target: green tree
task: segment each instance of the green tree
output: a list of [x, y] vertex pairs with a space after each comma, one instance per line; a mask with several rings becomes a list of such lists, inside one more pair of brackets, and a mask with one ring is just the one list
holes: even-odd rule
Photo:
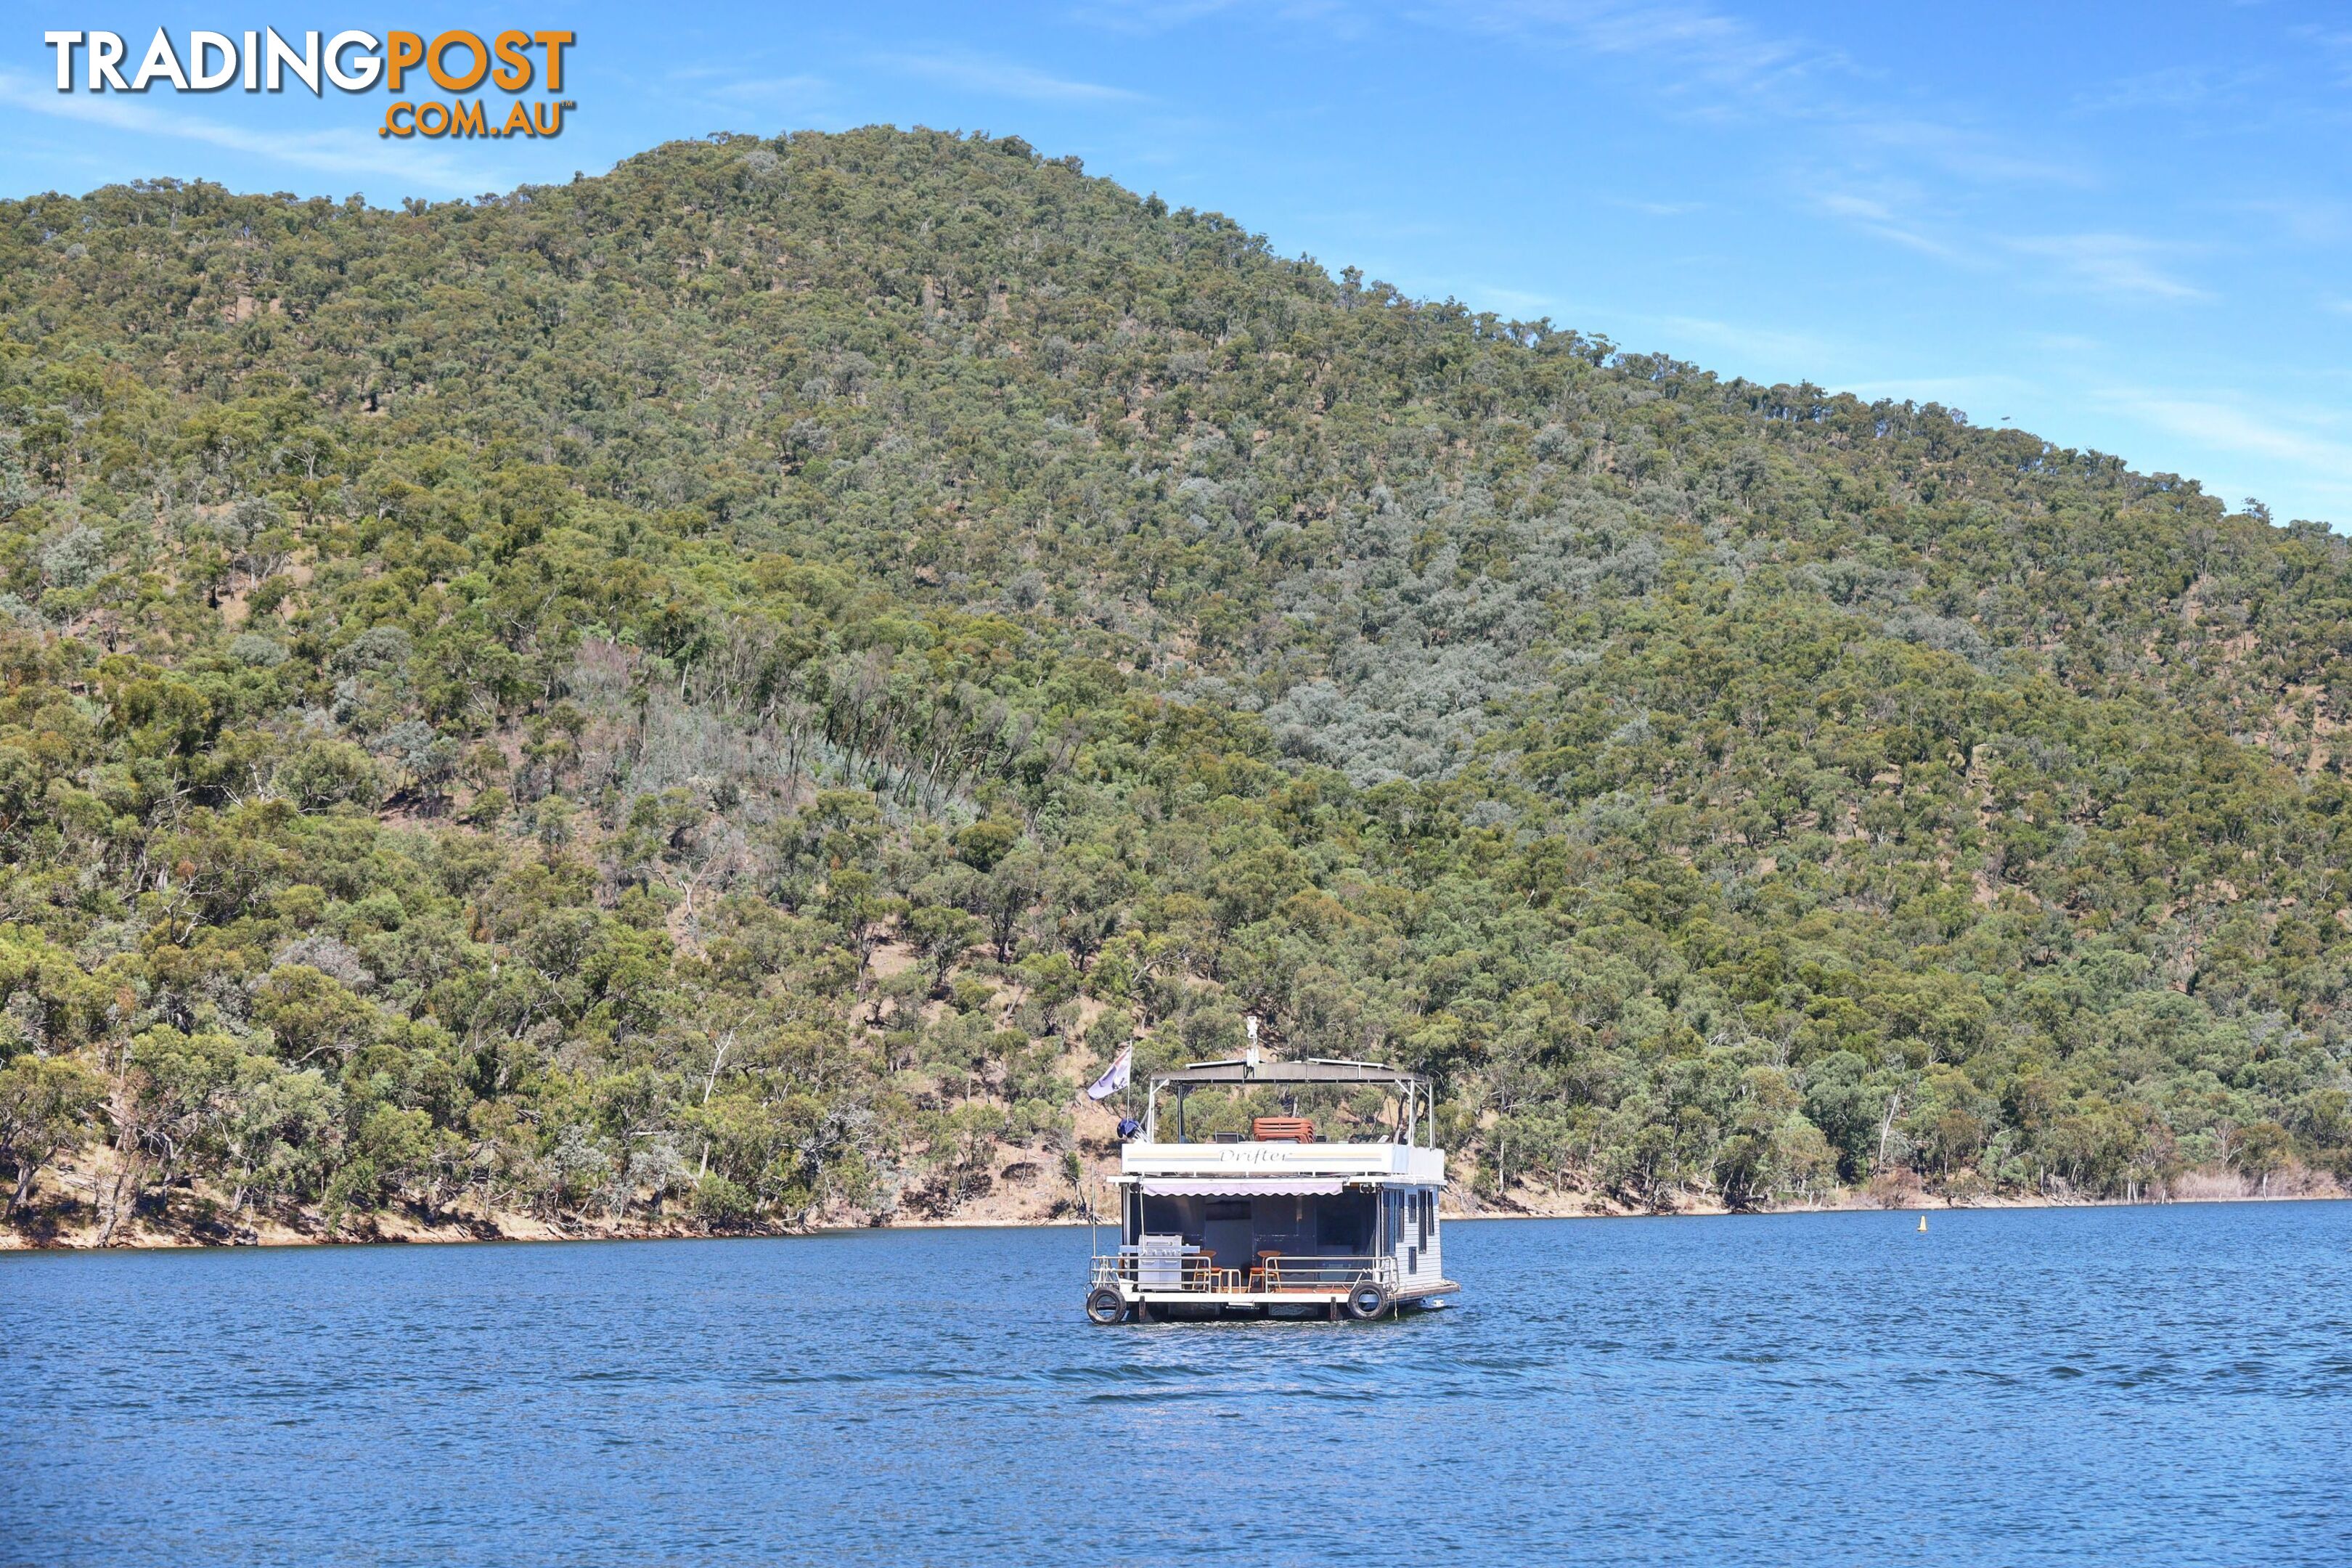
[[41, 1058], [26, 1056], [0, 1069], [0, 1156], [15, 1167], [16, 1178], [7, 1213], [13, 1215], [26, 1211], [40, 1172], [62, 1151], [77, 1148], [89, 1136], [106, 1092], [105, 1079], [85, 1063], [71, 1058]]

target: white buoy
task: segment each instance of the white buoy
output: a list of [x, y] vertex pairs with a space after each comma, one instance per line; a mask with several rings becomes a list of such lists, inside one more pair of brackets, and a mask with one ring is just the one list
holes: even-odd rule
[[1927, 1217], [1924, 1214], [1920, 1216], [1917, 1230], [1919, 1234], [1926, 1234], [1928, 1230]]

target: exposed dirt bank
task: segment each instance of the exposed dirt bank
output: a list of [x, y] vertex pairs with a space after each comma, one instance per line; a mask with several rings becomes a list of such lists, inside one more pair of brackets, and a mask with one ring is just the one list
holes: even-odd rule
[[1799, 1213], [1847, 1211], [2118, 1206], [2174, 1203], [2252, 1202], [2342, 1198], [2352, 1195], [2339, 1181], [2325, 1173], [2294, 1168], [2261, 1180], [2230, 1170], [2189, 1172], [2168, 1182], [2116, 1196], [1994, 1189], [1970, 1180], [1942, 1188], [1929, 1188], [1912, 1182], [1881, 1181], [1864, 1186], [1834, 1188], [1811, 1200], [1736, 1210], [1710, 1195], [1682, 1194], [1656, 1205], [1643, 1205], [1601, 1191], [1519, 1185], [1500, 1196], [1449, 1187], [1444, 1213], [1447, 1217], [1536, 1218], [1605, 1216], [1719, 1215], [1738, 1212]]
[[[803, 1224], [711, 1225], [691, 1215], [665, 1214], [552, 1219], [457, 1203], [434, 1215], [405, 1207], [343, 1217], [334, 1224], [315, 1208], [256, 1212], [199, 1184], [173, 1187], [121, 1216], [108, 1237], [100, 1209], [107, 1172], [74, 1165], [43, 1178], [26, 1220], [0, 1228], [0, 1250], [65, 1248], [644, 1239], [800, 1233], [837, 1228], [1071, 1225], [1087, 1223], [1084, 1198], [1063, 1173], [1037, 1156], [1016, 1152], [965, 1196], [915, 1191], [878, 1222], [862, 1212], [822, 1213]], [[1891, 1181], [1822, 1194], [1816, 1201], [1774, 1205], [1767, 1212], [2068, 1206], [2139, 1203], [2256, 1201], [2346, 1197], [2345, 1186], [2324, 1173], [2294, 1169], [2261, 1181], [2226, 1171], [2189, 1173], [2157, 1188], [2119, 1198], [1972, 1190], [1964, 1183], [1941, 1192]], [[1478, 1194], [1457, 1184], [1447, 1194], [1447, 1218], [1536, 1218], [1682, 1215], [1700, 1217], [1735, 1212], [1712, 1198], [1683, 1195], [1669, 1204], [1645, 1207], [1598, 1191], [1518, 1185], [1505, 1194]], [[1115, 1165], [1115, 1144], [1089, 1139], [1081, 1144], [1087, 1194], [1100, 1202], [1104, 1177]]]

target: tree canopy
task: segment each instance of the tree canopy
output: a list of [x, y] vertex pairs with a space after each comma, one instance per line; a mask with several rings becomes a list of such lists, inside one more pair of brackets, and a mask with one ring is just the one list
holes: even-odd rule
[[[1076, 1086], [1132, 1040], [1145, 1067], [1224, 1049], [1252, 1010], [1287, 1053], [1387, 1058], [1436, 1076], [1445, 1141], [1480, 1192], [1592, 1188], [1636, 1204], [1786, 1202], [1873, 1180], [2088, 1195], [2159, 1189], [2190, 1171], [2351, 1173], [2352, 850], [2336, 731], [2352, 697], [2352, 560], [2342, 539], [1945, 408], [1754, 384], [1285, 258], [1234, 221], [1144, 198], [1011, 139], [877, 129], [669, 144], [591, 180], [391, 211], [167, 180], [0, 204], [0, 1135], [18, 1216], [282, 1214], [682, 1215], [718, 1227], [950, 1209], [1012, 1173], [1079, 1171]], [[40, 1197], [38, 1174], [79, 1160], [90, 1178]]]

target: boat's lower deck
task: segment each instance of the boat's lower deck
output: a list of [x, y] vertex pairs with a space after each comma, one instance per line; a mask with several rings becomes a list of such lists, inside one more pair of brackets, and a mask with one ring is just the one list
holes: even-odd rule
[[[1211, 1291], [1195, 1289], [1142, 1290], [1130, 1287], [1120, 1292], [1130, 1304], [1138, 1302], [1156, 1306], [1231, 1307], [1246, 1309], [1311, 1306], [1346, 1303], [1352, 1292], [1339, 1288], [1289, 1289], [1272, 1290]], [[1441, 1281], [1433, 1285], [1389, 1292], [1388, 1299], [1393, 1306], [1410, 1307], [1460, 1291], [1461, 1286], [1454, 1281]]]
[[1160, 1320], [1212, 1320], [1239, 1314], [1258, 1317], [1304, 1317], [1369, 1321], [1440, 1304], [1438, 1299], [1459, 1291], [1458, 1284], [1445, 1279], [1403, 1287], [1365, 1277], [1344, 1288], [1332, 1283], [1268, 1289], [1150, 1288], [1129, 1279], [1099, 1282], [1087, 1299], [1087, 1316], [1098, 1324]]

